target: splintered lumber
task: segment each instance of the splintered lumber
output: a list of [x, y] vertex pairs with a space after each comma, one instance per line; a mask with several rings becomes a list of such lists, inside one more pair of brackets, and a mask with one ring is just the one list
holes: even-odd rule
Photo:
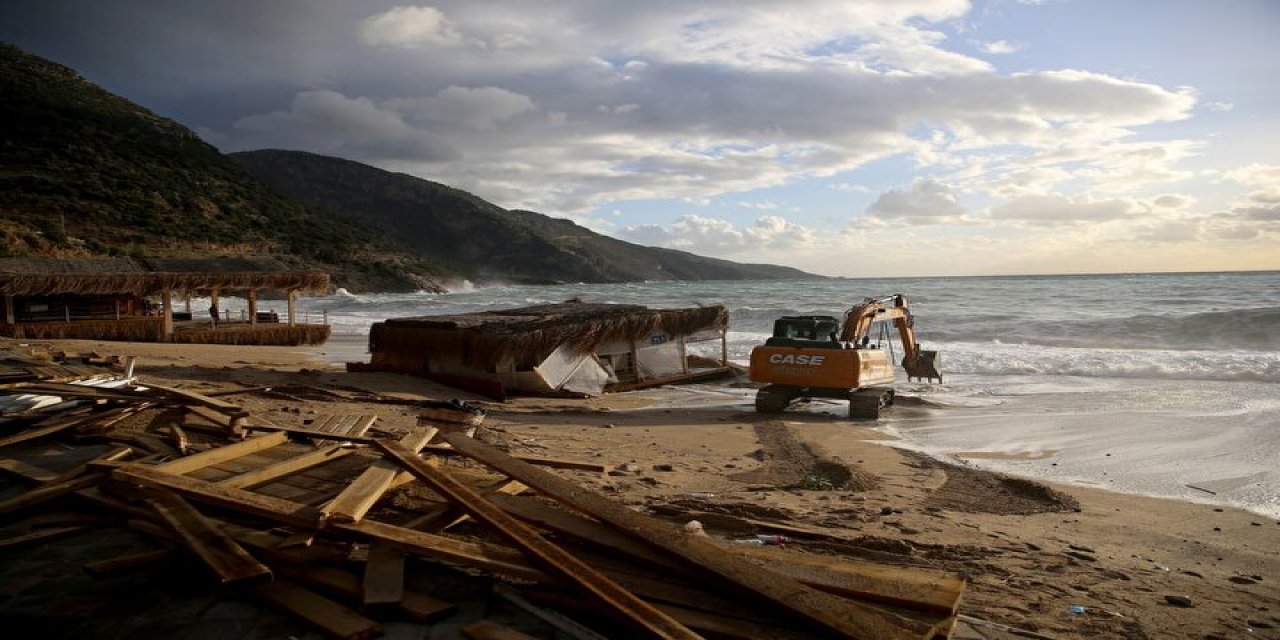
[[[513, 456], [517, 459], [534, 465], [573, 470], [593, 471], [603, 473], [609, 470], [605, 464], [532, 456]], [[421, 451], [444, 456], [457, 456], [462, 454], [447, 444], [429, 444]]]
[[554, 579], [546, 573], [529, 565], [523, 554], [514, 549], [491, 544], [466, 542], [443, 536], [418, 531], [365, 519], [355, 523], [329, 523], [327, 528], [374, 542], [380, 542], [414, 555], [541, 583], [556, 583]]
[[[379, 459], [368, 468], [333, 500], [323, 507], [322, 511], [327, 522], [359, 522], [363, 517], [392, 485], [397, 476], [401, 474], [401, 469], [390, 461]], [[411, 451], [414, 456], [439, 432], [434, 426], [417, 429], [400, 439], [399, 445]]]
[[152, 489], [145, 494], [144, 500], [177, 535], [180, 542], [197, 556], [226, 584], [271, 577], [270, 569], [256, 560], [237, 543], [208, 520], [181, 497], [165, 489]]
[[146, 381], [145, 386], [149, 389], [180, 400], [188, 404], [206, 407], [230, 418], [247, 416], [248, 412], [240, 406], [230, 402], [196, 392], [157, 384]]
[[392, 547], [379, 543], [371, 546], [365, 568], [363, 579], [363, 603], [368, 606], [399, 604], [404, 595], [405, 553]]
[[355, 452], [355, 449], [338, 445], [328, 445], [318, 449], [285, 459], [279, 462], [255, 469], [224, 479], [217, 484], [232, 488], [248, 488], [267, 483], [273, 480], [339, 459]]
[[471, 640], [535, 640], [532, 636], [516, 631], [488, 620], [481, 620], [467, 625], [462, 628], [462, 634]]
[[464, 510], [474, 518], [496, 528], [514, 544], [536, 561], [582, 589], [610, 607], [613, 612], [660, 638], [699, 638], [693, 632], [648, 604], [543, 537], [536, 531], [508, 514], [466, 486], [419, 458], [416, 452], [393, 440], [387, 439], [375, 443], [382, 452], [411, 473], [419, 480]]
[[224, 487], [218, 484], [181, 475], [177, 475], [141, 465], [130, 464], [113, 471], [111, 477], [122, 482], [168, 489], [191, 500], [257, 516], [273, 521], [305, 529], [316, 528], [320, 522], [320, 512], [313, 507], [240, 489]]
[[[807, 585], [833, 594], [949, 615], [955, 613], [965, 586], [965, 579], [954, 574], [923, 568], [894, 566], [848, 559], [812, 558], [797, 554], [783, 554], [775, 550], [749, 546], [736, 546], [734, 550], [752, 561]], [[647, 565], [682, 571], [681, 566], [653, 549], [600, 523], [551, 506], [532, 498], [496, 495], [489, 498], [505, 510], [525, 520], [573, 538], [588, 545], [624, 555]]]
[[339, 434], [323, 431], [308, 427], [289, 426], [254, 422], [244, 424], [245, 429], [252, 431], [260, 431], [283, 432], [290, 435], [315, 439], [362, 443], [371, 443], [375, 438], [362, 435]]
[[381, 625], [333, 601], [289, 581], [278, 580], [270, 583], [258, 584], [246, 588], [246, 592], [264, 602], [295, 616], [304, 622], [312, 625], [329, 636], [345, 640], [364, 640], [374, 638], [382, 634]]
[[636, 512], [582, 486], [513, 458], [497, 449], [460, 434], [443, 433], [442, 438], [460, 452], [522, 482], [538, 492], [558, 500], [646, 543], [735, 587], [742, 592], [757, 594], [761, 598], [779, 605], [820, 626], [848, 637], [871, 637], [889, 639], [927, 638], [932, 626], [876, 609], [867, 604], [838, 597], [806, 586], [790, 578], [752, 563], [697, 536], [684, 535], [671, 525]]
[[208, 450], [203, 452], [154, 466], [154, 470], [164, 473], [180, 475], [215, 465], [259, 451], [280, 445], [288, 441], [288, 434], [277, 432], [251, 438], [242, 441]]

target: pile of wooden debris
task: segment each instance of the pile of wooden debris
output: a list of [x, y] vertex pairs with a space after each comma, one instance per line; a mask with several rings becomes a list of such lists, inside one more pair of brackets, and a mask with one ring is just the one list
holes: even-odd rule
[[[127, 361], [122, 372], [66, 362], [18, 365], [27, 373], [0, 372], [0, 471], [32, 486], [0, 503], [11, 532], [34, 512], [67, 503], [106, 514], [114, 522], [155, 539], [151, 551], [90, 563], [93, 576], [135, 571], [184, 553], [207, 566], [210, 584], [238, 590], [245, 598], [284, 610], [335, 638], [368, 638], [380, 636], [382, 623], [400, 619], [428, 622], [452, 616], [456, 605], [407, 588], [412, 572], [465, 570], [493, 583], [493, 589], [565, 637], [581, 638], [624, 637], [689, 638], [949, 638], [965, 582], [956, 575], [925, 569], [804, 555], [772, 547], [737, 544], [633, 510], [547, 469], [607, 470], [603, 465], [545, 458], [518, 458], [468, 435], [478, 421], [473, 413], [457, 424], [433, 405], [414, 430], [378, 431], [375, 416], [331, 416], [298, 426], [270, 424], [218, 395], [197, 393], [136, 380]], [[24, 531], [0, 541], [0, 554], [74, 536], [108, 525], [96, 523]], [[470, 638], [525, 638], [530, 636], [482, 619], [462, 629]]]

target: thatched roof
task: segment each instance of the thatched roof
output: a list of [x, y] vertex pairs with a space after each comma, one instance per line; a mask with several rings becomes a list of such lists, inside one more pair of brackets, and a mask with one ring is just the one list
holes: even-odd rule
[[578, 353], [591, 352], [605, 342], [640, 340], [659, 330], [673, 336], [688, 335], [705, 330], [721, 330], [728, 326], [728, 312], [720, 305], [679, 309], [652, 309], [637, 305], [567, 302], [563, 303], [462, 315], [449, 315], [391, 319], [373, 326], [370, 335], [370, 349], [413, 349], [462, 351], [467, 362], [473, 366], [490, 368], [504, 355], [512, 355], [518, 363], [540, 362], [561, 344]]
[[328, 291], [329, 275], [321, 271], [293, 270], [272, 257], [243, 257], [237, 258], [162, 259], [103, 258], [88, 259], [0, 258], [0, 295], [27, 295], [68, 294], [101, 295], [120, 294], [143, 295], [157, 294], [167, 289], [179, 293], [207, 292], [216, 289], [227, 291], [255, 289], [285, 290], [296, 289], [311, 292]]

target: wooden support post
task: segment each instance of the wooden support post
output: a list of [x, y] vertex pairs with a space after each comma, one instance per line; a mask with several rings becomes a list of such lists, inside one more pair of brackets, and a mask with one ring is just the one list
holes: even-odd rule
[[[389, 488], [394, 480], [401, 472], [400, 467], [390, 461], [379, 460], [373, 464], [335, 498], [322, 508], [326, 522], [358, 522]], [[417, 454], [438, 432], [435, 427], [424, 427], [409, 433], [400, 440], [401, 445]]]
[[10, 295], [5, 295], [5, 322], [10, 325], [16, 324], [15, 317], [15, 311], [14, 296]]
[[695, 639], [699, 636], [543, 537], [534, 529], [511, 516], [464, 485], [419, 458], [417, 454], [392, 439], [376, 441], [379, 449], [425, 484], [442, 495], [480, 521], [495, 527], [531, 558], [592, 595], [613, 612], [654, 637]]
[[290, 289], [287, 293], [287, 312], [288, 326], [295, 326], [296, 322], [296, 304], [299, 291], [296, 289]]
[[166, 288], [161, 294], [163, 325], [162, 334], [165, 341], [169, 341], [172, 337], [174, 331], [172, 301], [172, 292]]
[[257, 324], [257, 289], [249, 289], [246, 293], [246, 297], [248, 308], [248, 318], [251, 326]]
[[115, 321], [119, 321], [121, 317], [120, 301], [117, 298], [115, 301], [114, 299]]
[[270, 579], [272, 575], [270, 569], [256, 560], [237, 543], [178, 495], [163, 489], [150, 489], [143, 498], [147, 503], [177, 535], [180, 542], [202, 560], [218, 577], [222, 584], [228, 584], [263, 579]]
[[456, 450], [526, 484], [533, 489], [587, 514], [702, 572], [708, 577], [716, 577], [737, 590], [751, 592], [823, 627], [848, 637], [871, 637], [889, 639], [924, 639], [932, 629], [927, 625], [879, 610], [869, 605], [848, 600], [807, 587], [795, 580], [758, 566], [706, 540], [681, 534], [673, 525], [643, 515], [582, 486], [513, 458], [495, 448], [460, 434], [442, 433], [441, 437]]

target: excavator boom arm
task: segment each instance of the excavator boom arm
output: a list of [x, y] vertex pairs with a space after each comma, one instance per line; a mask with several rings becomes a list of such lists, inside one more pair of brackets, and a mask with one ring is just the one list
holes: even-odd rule
[[894, 296], [878, 299], [868, 299], [847, 311], [839, 340], [856, 344], [868, 336], [874, 323], [892, 321], [899, 334], [904, 354], [902, 364], [909, 377], [915, 378], [942, 379], [937, 369], [937, 351], [921, 351], [914, 335], [914, 322], [905, 296], [899, 294]]

